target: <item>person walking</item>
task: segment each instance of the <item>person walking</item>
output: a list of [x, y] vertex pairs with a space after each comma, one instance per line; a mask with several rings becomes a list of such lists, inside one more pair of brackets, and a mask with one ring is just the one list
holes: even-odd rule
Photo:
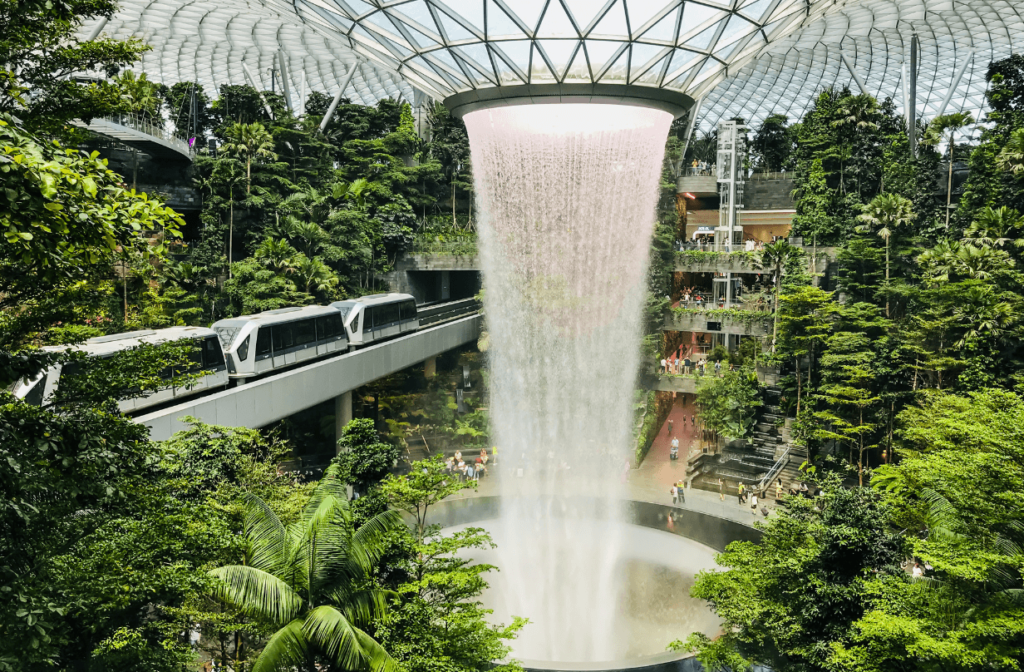
[[721, 361], [719, 360], [715, 362], [714, 368], [716, 377], [721, 377]]
[[678, 500], [680, 504], [685, 504], [685, 482], [682, 480], [678, 480], [676, 484]]
[[678, 438], [674, 437], [671, 441], [670, 455], [670, 459], [678, 459], [679, 442]]
[[674, 485], [670, 488], [670, 492], [672, 496], [672, 501], [673, 505], [677, 504], [678, 500], [678, 494], [676, 485]]
[[741, 506], [743, 504], [745, 499], [744, 494], [744, 485], [741, 481], [738, 486], [738, 502]]
[[784, 491], [782, 478], [779, 478], [776, 484], [776, 503], [780, 500], [782, 495]]
[[673, 426], [674, 422], [672, 418], [669, 418], [667, 423], [668, 433], [671, 436], [673, 433]]
[[666, 373], [666, 360], [667, 359], [663, 358], [660, 361], [661, 373], [664, 374]]
[[757, 508], [758, 498], [755, 490], [751, 495], [751, 507], [752, 515], [756, 516], [757, 512]]

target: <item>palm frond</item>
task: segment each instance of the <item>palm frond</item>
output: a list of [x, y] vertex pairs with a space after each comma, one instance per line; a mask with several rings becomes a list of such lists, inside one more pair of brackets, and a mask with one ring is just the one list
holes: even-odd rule
[[346, 592], [343, 588], [333, 592], [331, 596], [335, 603], [350, 622], [360, 625], [372, 623], [375, 619], [386, 612], [388, 607], [388, 599], [398, 595], [394, 591], [375, 589], [369, 589]]
[[254, 567], [276, 575], [283, 565], [287, 554], [287, 536], [285, 528], [277, 516], [262, 499], [252, 494], [247, 494], [245, 498], [245, 510], [244, 527], [248, 543], [249, 564]]
[[363, 569], [367, 570], [378, 562], [385, 550], [389, 533], [402, 529], [405, 525], [400, 513], [394, 510], [388, 510], [371, 518], [358, 528], [353, 536], [349, 551], [350, 555], [358, 562]]
[[300, 618], [289, 622], [272, 636], [263, 649], [253, 666], [252, 672], [276, 672], [280, 670], [288, 670], [301, 669], [310, 657], [310, 650], [309, 641], [303, 629], [303, 622]]
[[210, 575], [220, 579], [214, 590], [216, 596], [232, 604], [250, 616], [267, 619], [276, 624], [286, 623], [294, 619], [302, 608], [302, 599], [288, 584], [274, 575], [254, 567], [239, 565], [230, 565], [211, 570]]
[[925, 516], [925, 520], [929, 528], [929, 537], [952, 539], [962, 539], [963, 535], [956, 530], [960, 527], [960, 521], [955, 508], [946, 498], [930, 488], [922, 488], [920, 494], [922, 499], [928, 506]]
[[394, 661], [381, 646], [364, 632], [354, 626], [339, 610], [329, 606], [321, 606], [308, 613], [303, 629], [309, 640], [319, 646], [337, 667], [348, 670], [367, 667], [373, 672], [393, 672], [397, 667]]

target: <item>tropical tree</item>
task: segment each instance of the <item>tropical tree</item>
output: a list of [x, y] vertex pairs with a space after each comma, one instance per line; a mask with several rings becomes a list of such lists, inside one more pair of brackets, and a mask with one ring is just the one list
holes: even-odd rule
[[1024, 129], [1018, 129], [1012, 132], [1009, 139], [1000, 151], [996, 159], [998, 165], [1001, 169], [1006, 170], [1016, 175], [1020, 175], [1024, 170]]
[[779, 316], [778, 312], [779, 306], [779, 298], [781, 287], [782, 272], [788, 262], [799, 254], [798, 248], [789, 244], [786, 240], [781, 239], [764, 246], [759, 262], [762, 268], [771, 268], [774, 273], [775, 282], [774, 293], [774, 319], [772, 343], [772, 351], [775, 351], [778, 334]]
[[397, 512], [387, 510], [355, 528], [344, 485], [336, 477], [336, 469], [331, 467], [308, 501], [297, 521], [286, 527], [265, 502], [251, 493], [246, 498], [245, 529], [245, 550], [242, 564], [220, 567], [209, 573], [217, 579], [215, 594], [250, 617], [272, 624], [277, 628], [255, 662], [252, 672], [292, 669], [313, 672], [325, 664], [334, 670], [366, 670], [388, 672], [396, 668], [387, 652], [363, 629], [385, 612], [387, 593], [369, 585], [369, 578], [382, 555], [388, 535], [404, 526]]
[[935, 117], [926, 130], [921, 142], [926, 145], [936, 145], [940, 143], [944, 135], [948, 137], [949, 157], [947, 188], [946, 219], [945, 226], [948, 231], [950, 218], [951, 190], [953, 170], [954, 152], [954, 138], [957, 132], [963, 128], [976, 123], [971, 113], [962, 112]]
[[277, 273], [291, 273], [295, 268], [295, 260], [298, 253], [287, 241], [281, 239], [267, 238], [254, 250], [253, 257], [259, 260], [263, 265]]
[[228, 248], [228, 270], [229, 280], [232, 276], [233, 250], [234, 210], [234, 190], [241, 182], [245, 176], [241, 170], [241, 166], [237, 160], [230, 158], [218, 159], [211, 175], [211, 179], [227, 187], [228, 191], [229, 217]]
[[[866, 223], [856, 227], [856, 231], [864, 233], [877, 229], [876, 234], [885, 241], [885, 280], [887, 287], [890, 279], [890, 239], [896, 227], [908, 224], [917, 216], [912, 212], [913, 204], [909, 199], [894, 193], [884, 193], [878, 195], [863, 207], [863, 212], [857, 218]], [[890, 317], [888, 295], [886, 301], [886, 317]]]
[[979, 212], [965, 233], [964, 241], [970, 243], [983, 246], [1002, 247], [1008, 243], [1012, 243], [1017, 247], [1024, 247], [1024, 238], [1019, 238], [1018, 234], [1024, 226], [1024, 218], [1015, 210], [1006, 206], [1002, 206], [997, 209], [987, 206]]
[[251, 166], [254, 161], [266, 160], [275, 161], [278, 155], [273, 151], [274, 145], [274, 138], [261, 123], [255, 122], [248, 124], [236, 122], [225, 128], [224, 135], [227, 140], [222, 149], [225, 153], [235, 156], [244, 162], [246, 167], [246, 191], [247, 197], [251, 192]]
[[134, 72], [130, 70], [124, 72], [114, 79], [119, 90], [123, 101], [128, 110], [148, 120], [153, 121], [159, 118], [159, 109], [162, 103], [158, 84], [148, 81], [146, 72], [136, 76]]
[[300, 253], [293, 259], [293, 275], [299, 288], [310, 294], [316, 292], [325, 294], [330, 292], [338, 285], [339, 280], [332, 270], [319, 258], [311, 258]]

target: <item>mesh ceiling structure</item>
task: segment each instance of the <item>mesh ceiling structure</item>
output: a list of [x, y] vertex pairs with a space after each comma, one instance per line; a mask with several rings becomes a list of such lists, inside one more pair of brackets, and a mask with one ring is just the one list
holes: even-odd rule
[[986, 64], [1020, 49], [1024, 40], [1024, 4], [1007, 0], [558, 0], [123, 0], [121, 10], [103, 30], [112, 37], [138, 36], [154, 48], [142, 65], [152, 78], [168, 83], [197, 79], [204, 84], [242, 83], [244, 62], [266, 88], [277, 53], [285, 59], [293, 93], [304, 71], [309, 89], [335, 93], [351, 66], [358, 68], [346, 95], [357, 102], [371, 103], [383, 97], [423, 98], [416, 92], [438, 99], [474, 89], [523, 84], [580, 83], [626, 84], [678, 90], [700, 101], [699, 124], [708, 129], [722, 119], [740, 116], [754, 127], [768, 114], [781, 113], [798, 120], [817, 91], [829, 86], [849, 86], [904, 107], [904, 75], [913, 33], [920, 42], [916, 115], [928, 119], [945, 106], [945, 112], [983, 109]]

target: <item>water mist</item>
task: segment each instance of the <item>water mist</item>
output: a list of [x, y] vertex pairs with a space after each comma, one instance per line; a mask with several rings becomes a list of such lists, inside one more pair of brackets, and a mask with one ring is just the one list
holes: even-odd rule
[[484, 303], [490, 336], [491, 420], [501, 470], [502, 518], [495, 530], [503, 590], [496, 611], [528, 617], [532, 622], [513, 647], [519, 658], [559, 661], [611, 660], [622, 656], [621, 636], [615, 636], [623, 583], [622, 536], [619, 525], [594, 523], [595, 516], [615, 519], [632, 455], [632, 417], [648, 259], [665, 142], [672, 119], [670, 113], [642, 107], [590, 104], [517, 105], [476, 111], [466, 114], [480, 213], [480, 243], [486, 292]]

